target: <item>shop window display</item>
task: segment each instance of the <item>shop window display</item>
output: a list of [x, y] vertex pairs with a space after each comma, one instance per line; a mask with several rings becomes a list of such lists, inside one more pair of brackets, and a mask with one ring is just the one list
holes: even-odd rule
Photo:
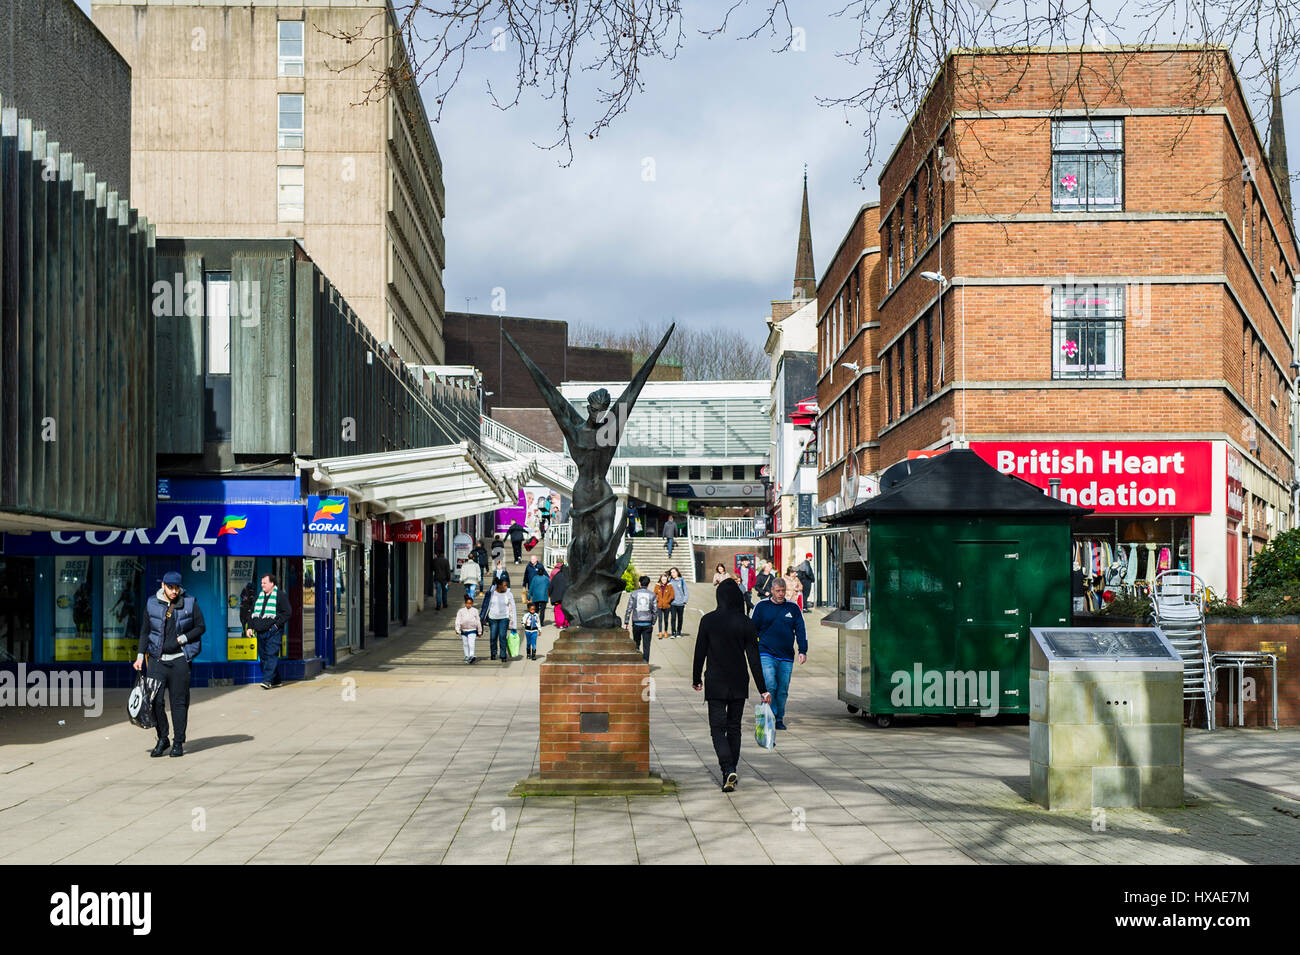
[[1191, 569], [1190, 518], [1091, 518], [1080, 521], [1075, 530], [1072, 549], [1072, 592], [1075, 612], [1096, 612], [1119, 596], [1133, 597], [1148, 594], [1159, 572], [1173, 569]]
[[33, 596], [35, 586], [34, 563], [31, 558], [19, 557], [0, 557], [0, 663], [13, 662], [29, 662], [33, 659], [34, 647], [34, 629]]
[[91, 557], [57, 557], [54, 562], [54, 631], [55, 661], [92, 661], [92, 633], [94, 612], [93, 585], [90, 571]]

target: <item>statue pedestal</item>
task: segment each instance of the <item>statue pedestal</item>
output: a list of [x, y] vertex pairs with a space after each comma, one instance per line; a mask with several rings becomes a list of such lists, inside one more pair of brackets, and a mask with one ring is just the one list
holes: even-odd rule
[[513, 795], [652, 794], [674, 791], [673, 784], [649, 772], [649, 668], [625, 630], [592, 630], [569, 628], [564, 630], [540, 667], [540, 772], [516, 785]]

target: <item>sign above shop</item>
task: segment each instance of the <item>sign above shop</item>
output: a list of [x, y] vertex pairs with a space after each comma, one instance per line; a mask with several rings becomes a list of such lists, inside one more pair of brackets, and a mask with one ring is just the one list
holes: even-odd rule
[[1003, 474], [1012, 474], [1048, 491], [1052, 482], [1059, 480], [1059, 498], [1068, 503], [1093, 508], [1097, 515], [1120, 514], [1195, 514], [1211, 512], [1211, 442], [1074, 441], [1070, 442], [971, 442], [971, 449]]
[[1242, 455], [1234, 448], [1226, 446], [1226, 512], [1228, 520], [1239, 521], [1243, 520], [1245, 507], [1244, 498], [1244, 461]]
[[390, 541], [397, 542], [415, 543], [423, 541], [423, 522], [419, 520], [412, 520], [389, 525]]
[[349, 503], [347, 495], [335, 495], [325, 496], [309, 495], [307, 499], [306, 511], [307, 519], [305, 527], [307, 532], [315, 534], [347, 534], [349, 527]]
[[5, 536], [4, 553], [15, 555], [95, 554], [192, 555], [201, 551], [211, 556], [234, 555], [301, 556], [304, 542], [302, 506], [300, 502], [281, 504], [191, 504], [159, 501], [156, 506], [156, 523], [154, 527], [128, 530], [57, 531]]
[[762, 500], [765, 495], [765, 486], [758, 481], [749, 483], [679, 483], [669, 482], [667, 486], [667, 495], [676, 498], [730, 500], [738, 499], [747, 500]]

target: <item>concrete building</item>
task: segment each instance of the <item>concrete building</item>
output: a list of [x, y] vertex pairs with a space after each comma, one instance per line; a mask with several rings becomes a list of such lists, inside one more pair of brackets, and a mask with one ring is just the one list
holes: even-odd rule
[[290, 3], [214, 2], [210, 0], [104, 0], [93, 3], [93, 19], [129, 64], [132, 79], [131, 180], [135, 204], [155, 222], [160, 234], [238, 238], [295, 238], [301, 241], [378, 341], [390, 341], [403, 361], [443, 365], [445, 199], [440, 158], [418, 91], [405, 86], [376, 88], [376, 78], [391, 66], [401, 70], [407, 62], [391, 7], [383, 0], [300, 0]]
[[[1235, 599], [1243, 591], [1250, 559], [1276, 533], [1288, 527], [1296, 473], [1294, 426], [1288, 407], [1295, 385], [1295, 291], [1299, 262], [1286, 184], [1283, 132], [1276, 107], [1271, 156], [1266, 152], [1227, 51], [1214, 50], [1222, 80], [1188, 113], [1187, 88], [1197, 74], [1202, 48], [959, 51], [951, 53], [880, 177], [881, 281], [869, 288], [878, 316], [849, 312], [849, 334], [859, 327], [867, 346], [852, 379], [841, 379], [839, 308], [830, 313], [840, 273], [825, 275], [818, 293], [837, 357], [822, 362], [825, 373], [847, 383], [865, 371], [864, 405], [852, 400], [844, 411], [824, 397], [820, 424], [824, 467], [849, 454], [866, 475], [921, 453], [968, 446], [1004, 471], [1096, 511], [1078, 526], [1074, 562], [1096, 586], [1102, 562], [1122, 552], [1137, 563], [1139, 584], [1162, 569], [1190, 567], [1217, 592]], [[1061, 84], [1083, 58], [1079, 85]]]
[[93, 171], [101, 182], [110, 182], [121, 200], [128, 199], [131, 179], [131, 71], [126, 61], [73, 0], [0, 0], [0, 17], [4, 42], [0, 42], [0, 97], [7, 106], [19, 108], [26, 119]]

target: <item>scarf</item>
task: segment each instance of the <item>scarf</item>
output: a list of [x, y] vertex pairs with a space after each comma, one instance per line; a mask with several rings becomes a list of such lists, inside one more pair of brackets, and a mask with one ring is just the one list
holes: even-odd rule
[[258, 598], [255, 603], [252, 616], [259, 618], [275, 618], [277, 610], [277, 602], [278, 588], [273, 588], [269, 594], [264, 592], [260, 593]]

